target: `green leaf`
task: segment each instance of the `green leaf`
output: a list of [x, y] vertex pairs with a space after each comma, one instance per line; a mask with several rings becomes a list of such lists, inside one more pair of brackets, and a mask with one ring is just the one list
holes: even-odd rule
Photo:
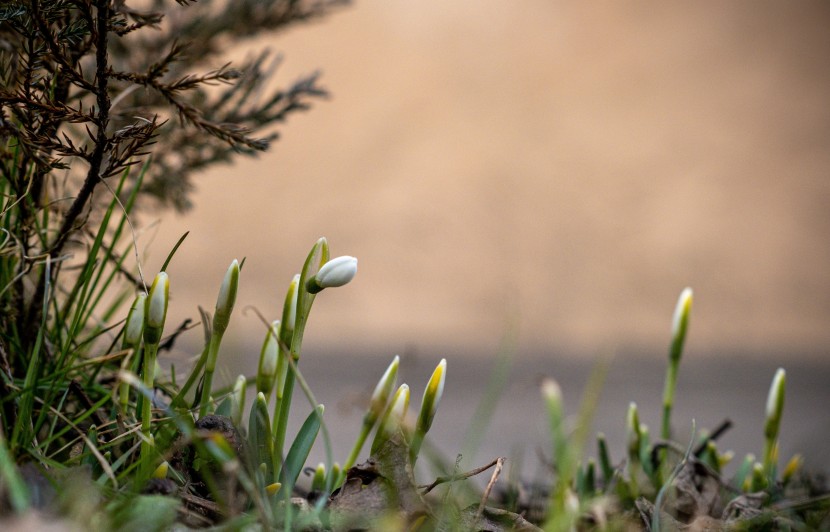
[[253, 404], [250, 412], [248, 428], [249, 433], [248, 438], [251, 460], [252, 460], [251, 469], [255, 471], [262, 464], [266, 464], [266, 479], [271, 480], [274, 474], [274, 468], [273, 441], [267, 406], [267, 402], [263, 394], [260, 392]]
[[306, 419], [292, 444], [285, 461], [280, 477], [280, 481], [284, 487], [287, 487], [286, 493], [291, 493], [318, 434], [321, 424], [324, 406], [319, 404]]

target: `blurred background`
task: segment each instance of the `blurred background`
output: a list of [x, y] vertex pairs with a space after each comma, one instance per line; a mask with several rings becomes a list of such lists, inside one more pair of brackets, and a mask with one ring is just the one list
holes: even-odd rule
[[[327, 236], [333, 253], [359, 257], [359, 272], [352, 285], [320, 294], [312, 312], [301, 369], [321, 398], [341, 405], [339, 419], [360, 419], [359, 401], [396, 353], [404, 356], [402, 375], [418, 398], [434, 365], [444, 356], [449, 362], [447, 393], [434, 430], [445, 453], [455, 456], [502, 344], [512, 356], [512, 370], [482, 449], [481, 460], [545, 444], [536, 378], [543, 373], [562, 381], [568, 410], [575, 413], [586, 376], [597, 356], [615, 355], [595, 424], [612, 438], [621, 438], [627, 401], [638, 400], [644, 421], [656, 428], [672, 311], [684, 286], [695, 288], [693, 315], [680, 377], [676, 424], [688, 432], [693, 417], [710, 428], [727, 416], [740, 422], [722, 441], [739, 451], [760, 451], [765, 396], [776, 366], [790, 370], [781, 455], [804, 450], [810, 464], [830, 467], [823, 444], [830, 435], [826, 405], [830, 400], [830, 208], [830, 9], [822, 2], [556, 2], [549, 0], [359, 1], [325, 20], [269, 39], [246, 43], [252, 50], [267, 46], [285, 54], [277, 81], [284, 84], [318, 67], [333, 97], [290, 121], [270, 153], [201, 175], [192, 211], [183, 216], [170, 212], [145, 213], [143, 224], [160, 223], [139, 241], [148, 254], [144, 270], [154, 273], [182, 232], [191, 231], [170, 267], [172, 301], [168, 321], [197, 316], [196, 304], [212, 309], [223, 273], [231, 259], [246, 257], [237, 309], [253, 305], [269, 320], [278, 317], [286, 288], [317, 236]], [[265, 327], [251, 310], [235, 314], [222, 355], [227, 379], [254, 370]], [[184, 358], [200, 350], [201, 331], [193, 330], [181, 345]], [[357, 430], [335, 446], [344, 455]], [[248, 48], [228, 52], [244, 58]]]

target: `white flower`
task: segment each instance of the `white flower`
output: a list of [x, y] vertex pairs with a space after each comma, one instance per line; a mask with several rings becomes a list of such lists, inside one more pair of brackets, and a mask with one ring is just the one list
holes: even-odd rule
[[357, 258], [349, 256], [341, 256], [330, 260], [323, 265], [315, 276], [307, 282], [307, 290], [311, 293], [316, 293], [325, 288], [336, 287], [342, 286], [350, 282], [354, 277], [357, 271]]

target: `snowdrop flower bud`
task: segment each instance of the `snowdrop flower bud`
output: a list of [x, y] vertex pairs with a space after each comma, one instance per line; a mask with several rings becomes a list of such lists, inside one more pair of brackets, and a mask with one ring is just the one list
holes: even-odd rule
[[342, 286], [350, 282], [357, 272], [357, 259], [350, 256], [341, 256], [328, 261], [323, 265], [315, 276], [308, 280], [306, 288], [310, 294], [317, 293], [325, 288]]
[[676, 362], [680, 359], [682, 352], [688, 326], [693, 297], [693, 292], [691, 288], [687, 287], [681, 292], [674, 312], [672, 326], [672, 341], [670, 358]]
[[786, 373], [783, 368], [779, 368], [774, 377], [769, 392], [766, 408], [766, 414], [765, 435], [767, 439], [772, 439], [777, 438], [784, 405], [784, 401], [786, 378]]
[[129, 346], [133, 347], [138, 345], [142, 337], [144, 325], [144, 320], [146, 301], [147, 295], [142, 292], [137, 295], [129, 312], [127, 318], [123, 341], [125, 347]]
[[234, 307], [238, 290], [239, 272], [239, 265], [238, 260], [234, 259], [228, 269], [223, 280], [218, 296], [213, 319], [213, 329], [218, 334], [223, 334], [229, 324], [230, 316]]
[[370, 405], [365, 417], [364, 422], [368, 425], [374, 425], [386, 406], [393, 389], [396, 383], [400, 357], [396, 355], [377, 384], [371, 397]]
[[444, 390], [446, 375], [446, 359], [442, 359], [435, 369], [424, 392], [421, 409], [417, 425], [417, 430], [426, 433], [431, 426]]
[[145, 318], [144, 339], [146, 344], [157, 344], [160, 340], [166, 317], [169, 295], [169, 280], [166, 272], [160, 272], [155, 278], [150, 290], [149, 296], [146, 301], [145, 312]]
[[282, 338], [283, 342], [289, 345], [292, 337], [296, 322], [298, 294], [299, 293], [298, 286], [299, 286], [300, 274], [295, 274], [289, 286], [286, 296], [283, 308], [282, 321]]
[[402, 384], [395, 393], [391, 403], [384, 415], [375, 437], [371, 450], [374, 455], [382, 445], [391, 438], [395, 431], [401, 428], [408, 408], [410, 396], [410, 390], [408, 384]]
[[278, 335], [280, 334], [280, 321], [276, 320], [272, 324], [267, 334], [262, 347], [256, 381], [257, 391], [263, 393], [266, 397], [270, 397], [277, 375], [277, 369], [279, 349]]
[[243, 411], [245, 404], [245, 400], [247, 384], [247, 378], [243, 375], [239, 375], [232, 390], [231, 399], [231, 418], [235, 426], [240, 426], [243, 415]]

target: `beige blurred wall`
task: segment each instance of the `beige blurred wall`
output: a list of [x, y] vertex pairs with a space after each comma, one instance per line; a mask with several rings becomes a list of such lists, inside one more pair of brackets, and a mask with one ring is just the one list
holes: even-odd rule
[[[194, 209], [184, 217], [161, 211], [143, 219], [161, 219], [157, 236], [140, 240], [150, 254], [145, 267], [153, 273], [181, 232], [192, 231], [171, 266], [171, 320], [195, 314], [195, 304], [213, 307], [219, 282], [231, 258], [247, 256], [238, 306], [254, 305], [270, 319], [277, 317], [285, 287], [317, 236], [328, 236], [333, 253], [357, 255], [361, 270], [351, 286], [324, 292], [316, 301], [308, 336], [316, 346], [354, 350], [452, 347], [493, 353], [509, 320], [518, 318], [521, 345], [584, 353], [631, 346], [662, 353], [667, 344], [671, 313], [679, 290], [690, 284], [696, 293], [690, 347], [703, 352], [740, 349], [782, 353], [825, 353], [830, 345], [830, 97], [830, 11], [822, 2], [555, 2], [547, 0], [403, 1], [361, 0], [323, 22], [294, 30], [265, 43], [285, 54], [280, 84], [319, 67], [334, 97], [281, 128], [282, 138], [264, 157], [213, 170], [199, 179]], [[236, 342], [261, 342], [263, 327], [253, 313], [236, 315], [231, 330]]]

